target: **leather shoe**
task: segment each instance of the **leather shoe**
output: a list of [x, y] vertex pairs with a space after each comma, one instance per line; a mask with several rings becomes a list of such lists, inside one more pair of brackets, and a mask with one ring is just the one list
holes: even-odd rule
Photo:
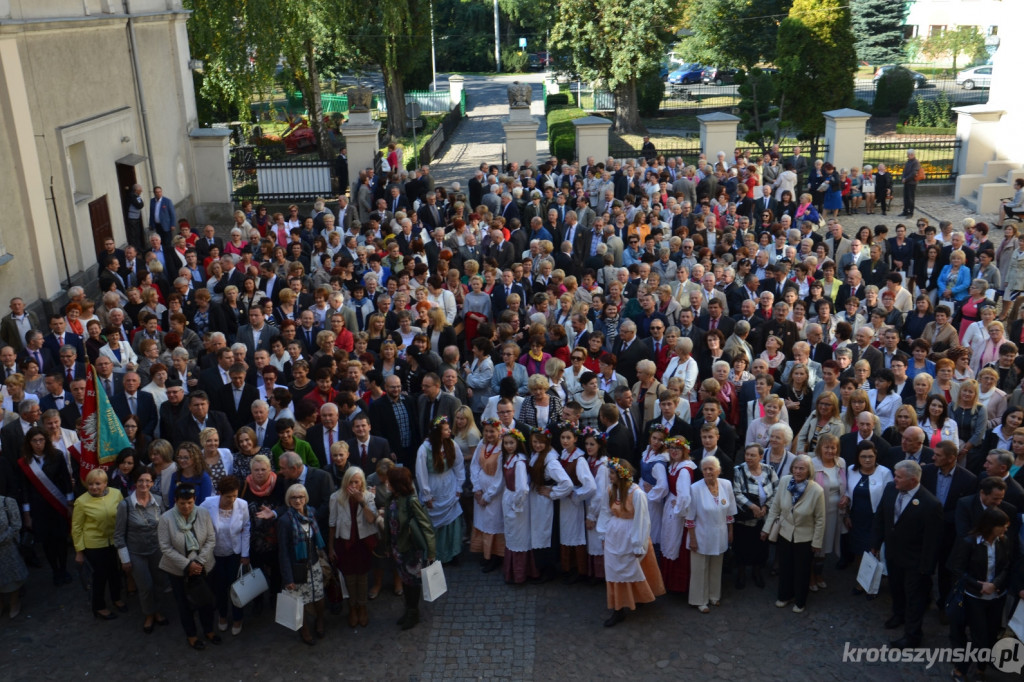
[[735, 579], [735, 585], [736, 589], [744, 589], [746, 584], [746, 571], [745, 567], [740, 567], [736, 574]]
[[905, 623], [905, 619], [900, 616], [894, 615], [885, 622], [884, 627], [887, 629], [895, 629], [901, 626]]
[[890, 642], [890, 648], [896, 649], [917, 648], [920, 644], [920, 639], [905, 636]]
[[614, 610], [610, 617], [604, 622], [604, 627], [612, 627], [625, 620], [625, 609]]

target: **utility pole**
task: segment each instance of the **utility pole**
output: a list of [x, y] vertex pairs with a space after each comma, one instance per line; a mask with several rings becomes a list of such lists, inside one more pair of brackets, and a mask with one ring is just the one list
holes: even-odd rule
[[432, 73], [431, 90], [436, 92], [436, 69], [435, 46], [435, 35], [433, 9], [433, 0], [430, 1], [429, 8], [430, 29], [431, 41], [431, 57]]
[[494, 22], [495, 44], [495, 50], [496, 72], [501, 73], [500, 41], [500, 24], [499, 5], [498, 0], [494, 0]]

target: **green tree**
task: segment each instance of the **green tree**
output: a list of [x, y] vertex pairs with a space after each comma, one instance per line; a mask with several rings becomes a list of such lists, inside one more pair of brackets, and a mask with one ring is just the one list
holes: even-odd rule
[[748, 131], [744, 139], [748, 142], [757, 144], [763, 152], [767, 152], [774, 141], [779, 140], [778, 77], [755, 67], [747, 73], [738, 73], [736, 79], [739, 85], [738, 92], [741, 98], [738, 107], [742, 126]]
[[618, 2], [604, 2], [597, 0], [564, 0], [558, 4], [557, 17], [551, 31], [551, 44], [570, 58], [572, 67], [581, 77], [592, 82], [599, 81], [614, 93], [615, 105], [614, 127], [617, 132], [641, 133], [646, 132], [638, 116], [637, 84], [639, 75], [659, 68], [676, 4], [670, 0], [622, 0]]
[[[800, 138], [815, 141], [824, 131], [825, 123], [821, 112], [850, 106], [853, 100], [854, 76], [857, 64], [851, 25], [850, 9], [844, 0], [795, 0], [788, 16], [779, 27], [776, 63], [780, 70], [780, 116], [784, 126], [794, 129]], [[817, 149], [812, 146], [812, 155]]]
[[851, 0], [852, 26], [856, 41], [857, 56], [861, 60], [871, 64], [899, 63], [903, 54], [903, 29], [907, 13], [906, 3], [892, 0]]
[[960, 55], [966, 55], [971, 61], [985, 55], [985, 38], [975, 26], [959, 26], [955, 29], [945, 31], [937, 35], [929, 37], [922, 46], [923, 53], [932, 58], [951, 57], [953, 71], [957, 71], [957, 60]]
[[774, 62], [779, 18], [787, 13], [793, 0], [692, 0], [685, 9], [683, 24], [693, 33], [682, 41], [680, 49], [685, 59], [707, 65], [740, 66], [749, 69], [760, 62]]

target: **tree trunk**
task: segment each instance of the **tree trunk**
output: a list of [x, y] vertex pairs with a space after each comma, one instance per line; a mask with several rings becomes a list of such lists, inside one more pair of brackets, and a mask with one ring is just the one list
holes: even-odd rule
[[647, 134], [647, 129], [641, 124], [639, 115], [636, 82], [635, 77], [619, 85], [614, 92], [615, 107], [614, 118], [614, 128], [617, 133]]
[[323, 123], [322, 92], [315, 60], [314, 49], [312, 40], [306, 40], [305, 58], [308, 75], [307, 88], [310, 92], [304, 93], [309, 103], [309, 123], [318, 144], [318, 155], [323, 160], [332, 160], [336, 156], [331, 144], [328, 132]]
[[[385, 96], [387, 108], [387, 127], [388, 135], [393, 141], [405, 135], [406, 122], [405, 99], [404, 87], [401, 72], [397, 69], [389, 69], [385, 66], [381, 69], [384, 77]], [[408, 156], [406, 160], [411, 160]]]

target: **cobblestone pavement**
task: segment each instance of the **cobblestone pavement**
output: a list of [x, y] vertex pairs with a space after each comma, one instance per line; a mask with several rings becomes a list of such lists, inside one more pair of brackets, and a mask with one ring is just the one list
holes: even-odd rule
[[504, 131], [500, 122], [509, 114], [507, 86], [514, 81], [529, 83], [532, 87], [532, 98], [531, 114], [538, 118], [540, 125], [538, 132], [538, 158], [546, 158], [548, 152], [546, 128], [542, 95], [543, 74], [499, 76], [466, 76], [464, 84], [467, 101], [467, 118], [460, 124], [441, 159], [430, 165], [437, 182], [446, 183], [458, 180], [464, 188], [481, 162], [500, 163], [504, 146]]
[[[667, 595], [630, 613], [625, 622], [609, 630], [601, 625], [607, 614], [604, 588], [554, 582], [539, 586], [504, 586], [499, 571], [484, 575], [468, 553], [460, 566], [446, 568], [449, 592], [433, 604], [423, 604], [421, 625], [403, 633], [393, 623], [401, 613], [402, 601], [385, 590], [369, 607], [371, 621], [368, 629], [348, 629], [345, 615], [328, 617], [327, 638], [310, 649], [295, 634], [274, 623], [270, 607], [261, 616], [246, 618], [244, 631], [236, 638], [225, 632], [223, 645], [196, 652], [188, 649], [167, 594], [162, 603], [172, 622], [148, 636], [142, 633], [137, 601], [129, 599], [130, 611], [111, 623], [89, 619], [88, 595], [76, 584], [54, 590], [44, 570], [33, 570], [22, 613], [17, 619], [0, 618], [0, 680], [76, 680], [113, 675], [124, 680], [242, 680], [330, 679], [387, 681], [540, 680], [706, 679], [813, 680], [919, 680], [948, 678], [950, 665], [938, 664], [928, 671], [923, 663], [843, 663], [844, 647], [880, 647], [901, 634], [882, 628], [890, 610], [887, 594], [871, 602], [849, 594], [855, 578], [853, 570], [826, 572], [829, 587], [811, 596], [804, 614], [774, 608], [775, 578], [762, 590], [750, 584], [742, 592], [733, 589], [730, 575], [724, 576], [722, 605], [703, 616], [687, 605], [684, 595]], [[925, 647], [948, 646], [948, 637], [933, 608], [925, 617]], [[991, 671], [987, 679], [998, 682], [1021, 678]]]

